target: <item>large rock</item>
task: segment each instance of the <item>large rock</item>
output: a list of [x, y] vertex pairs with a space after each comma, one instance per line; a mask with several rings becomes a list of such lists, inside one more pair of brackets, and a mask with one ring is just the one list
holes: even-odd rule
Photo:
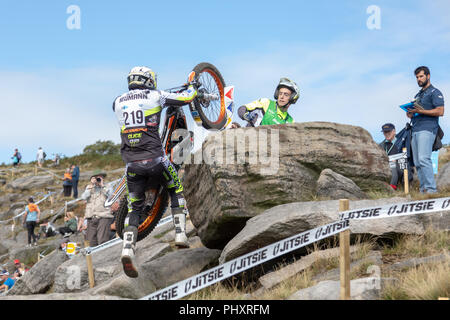
[[[263, 213], [247, 221], [246, 227], [230, 241], [223, 250], [219, 261], [222, 263], [262, 247], [308, 230], [339, 220], [339, 200], [326, 200], [328, 201], [306, 202], [300, 202], [282, 205], [267, 210]], [[401, 217], [365, 220], [350, 220], [350, 229], [352, 234], [367, 234], [381, 236], [387, 235], [391, 236], [393, 233], [412, 234], [423, 234], [425, 229], [418, 215], [410, 215]], [[408, 202], [403, 198], [388, 198], [384, 199], [350, 201], [350, 209], [367, 208], [379, 206], [393, 203]]]
[[367, 198], [366, 194], [351, 180], [337, 173], [330, 169], [324, 169], [321, 173], [317, 182], [317, 194], [319, 197], [331, 199], [362, 199]]
[[19, 279], [8, 293], [10, 295], [23, 295], [45, 293], [53, 284], [56, 268], [67, 260], [68, 260], [68, 256], [63, 251], [55, 250], [36, 263], [24, 276]]
[[21, 209], [21, 211], [24, 211], [25, 209], [26, 204], [27, 206], [27, 202], [23, 201], [19, 201], [21, 202], [16, 202], [11, 204], [10, 207], [10, 211], [17, 209]]
[[[388, 283], [394, 280], [390, 278], [368, 277], [352, 280], [350, 283], [350, 295], [351, 300], [379, 300], [382, 287]], [[340, 281], [327, 280], [320, 282], [315, 286], [300, 290], [290, 296], [288, 300], [340, 300]]]
[[[186, 163], [183, 185], [192, 221], [203, 243], [210, 248], [223, 248], [229, 240], [241, 230], [248, 219], [257, 215], [267, 209], [280, 204], [310, 200], [316, 195], [316, 182], [322, 170], [328, 168], [352, 180], [363, 190], [386, 190], [390, 175], [387, 156], [378, 146], [367, 131], [360, 127], [321, 122], [265, 126], [255, 128], [242, 128], [211, 133], [203, 143], [203, 153], [201, 149]], [[246, 148], [246, 137], [253, 143]], [[201, 164], [200, 159], [206, 160]]]
[[0, 256], [5, 254], [8, 253], [8, 248], [6, 248], [1, 242], [0, 245]]
[[127, 298], [137, 299], [182, 280], [197, 274], [211, 265], [216, 264], [220, 253], [219, 250], [210, 249], [204, 248], [184, 249], [171, 252], [157, 259], [140, 263], [138, 268], [139, 278], [132, 279], [122, 274], [114, 278], [97, 288], [90, 289], [90, 293], [96, 295], [100, 294], [109, 295], [115, 295]]
[[26, 247], [26, 240], [18, 247], [12, 247], [10, 250], [10, 257], [14, 259], [18, 259], [26, 265], [32, 265], [36, 263], [38, 259], [38, 254], [45, 251], [49, 252], [55, 248], [55, 244], [52, 242], [30, 247]]
[[[278, 285], [282, 282], [305, 270], [310, 267], [316, 262], [321, 259], [328, 259], [340, 256], [339, 255], [339, 248], [333, 248], [324, 250], [314, 251], [298, 260], [288, 265], [266, 274], [260, 277], [258, 281], [261, 285], [264, 290], [270, 289]], [[350, 246], [350, 255], [360, 248], [357, 246]]]
[[102, 300], [129, 300], [127, 299], [116, 296], [96, 295], [91, 295], [84, 293], [52, 293], [50, 294], [23, 295], [12, 295], [0, 296], [0, 300], [47, 300], [51, 301], [56, 300], [97, 300], [95, 301]]
[[[54, 292], [74, 292], [83, 291], [89, 289], [89, 283], [86, 257], [80, 254], [58, 267], [55, 278]], [[123, 273], [120, 258], [122, 248], [121, 241], [119, 243], [107, 249], [92, 253], [92, 257], [94, 274], [94, 278], [96, 286], [100, 285]], [[152, 245], [148, 247], [142, 246], [142, 244], [138, 243], [136, 262], [140, 264], [161, 256], [171, 250], [169, 245], [153, 241]], [[79, 283], [76, 285], [67, 285], [71, 284], [70, 280], [73, 276], [73, 270], [79, 271]]]
[[15, 190], [23, 190], [21, 191], [29, 190], [37, 188], [43, 188], [47, 186], [48, 185], [53, 184], [53, 176], [49, 175], [38, 175], [34, 176], [31, 176], [23, 177], [16, 179], [9, 184], [7, 185], [11, 188]]
[[450, 189], [450, 162], [448, 162], [443, 165], [439, 170], [436, 181], [437, 188], [442, 191], [447, 190], [445, 189]]

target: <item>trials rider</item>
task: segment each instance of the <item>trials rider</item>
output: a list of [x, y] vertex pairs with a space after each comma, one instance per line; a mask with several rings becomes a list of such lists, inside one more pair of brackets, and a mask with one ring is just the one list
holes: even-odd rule
[[128, 74], [128, 87], [129, 91], [116, 98], [113, 104], [113, 108], [121, 128], [121, 156], [126, 165], [126, 175], [127, 179], [129, 212], [125, 222], [121, 260], [125, 274], [130, 277], [137, 277], [138, 273], [134, 260], [139, 222], [139, 215], [144, 207], [146, 183], [150, 179], [167, 185], [171, 201], [171, 210], [176, 231], [175, 244], [180, 247], [190, 247], [185, 232], [186, 216], [188, 212], [183, 194], [183, 188], [175, 168], [165, 154], [159, 134], [159, 127], [162, 109], [166, 106], [182, 106], [191, 102], [197, 96], [197, 91], [191, 83], [186, 90], [179, 93], [173, 93], [157, 90], [157, 76], [149, 67], [134, 67]]

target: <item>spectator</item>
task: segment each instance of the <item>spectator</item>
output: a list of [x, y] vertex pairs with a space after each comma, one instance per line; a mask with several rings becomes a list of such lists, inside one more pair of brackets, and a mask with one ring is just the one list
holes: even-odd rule
[[80, 199], [86, 200], [86, 206], [85, 217], [87, 220], [87, 239], [91, 247], [94, 247], [107, 241], [110, 239], [110, 227], [112, 223], [113, 216], [108, 209], [103, 206], [110, 193], [110, 189], [107, 189], [104, 184], [104, 178], [106, 177], [106, 173], [99, 172], [101, 170], [96, 170], [91, 177], [90, 183], [86, 188]]
[[70, 240], [67, 238], [63, 239], [62, 239], [60, 243], [59, 249], [63, 251], [66, 251], [67, 244]]
[[47, 221], [41, 224], [40, 225], [40, 230], [38, 235], [38, 239], [40, 239], [41, 234], [44, 234], [44, 237], [47, 238], [54, 236], [57, 234], [57, 230], [56, 229], [50, 222]]
[[37, 162], [39, 167], [42, 167], [43, 164], [46, 156], [46, 154], [42, 148], [40, 146], [37, 152]]
[[12, 157], [10, 158], [13, 159], [13, 164], [14, 168], [15, 166], [19, 166], [20, 164], [21, 158], [22, 158], [21, 154], [18, 150], [17, 148], [16, 148], [14, 153]]
[[119, 207], [119, 202], [117, 201], [111, 205], [111, 214], [113, 215], [113, 219], [112, 222], [110, 226], [110, 238], [111, 240], [117, 237], [116, 220], [116, 212], [118, 211]]
[[230, 129], [239, 128], [241, 128], [241, 125], [240, 124], [236, 122], [232, 122], [232, 125], [231, 123]]
[[430, 71], [428, 67], [422, 66], [415, 70], [415, 74], [417, 82], [421, 89], [416, 95], [414, 108], [408, 109], [407, 116], [411, 119], [412, 125], [412, 140], [411, 144], [413, 156], [414, 164], [417, 169], [421, 193], [437, 193], [436, 182], [435, 182], [431, 157], [433, 147], [439, 127], [439, 117], [444, 116], [444, 100], [442, 92], [430, 84]]
[[[395, 144], [396, 140], [396, 130], [394, 125], [390, 123], [387, 123], [382, 126], [382, 130], [384, 137], [385, 135], [385, 140], [378, 145], [385, 151], [388, 156], [400, 153], [398, 149]], [[390, 164], [391, 168], [391, 177], [390, 186], [395, 190], [397, 190], [397, 186], [399, 181], [403, 175], [403, 170], [400, 169], [396, 160], [394, 164]]]
[[70, 172], [70, 168], [67, 168], [63, 178], [63, 185], [64, 197], [69, 197], [71, 196], [72, 184], [72, 177]]
[[299, 89], [296, 83], [287, 78], [281, 78], [279, 83], [276, 88], [274, 95], [275, 101], [263, 98], [242, 106], [238, 110], [238, 116], [242, 119], [248, 122], [247, 127], [255, 127], [259, 125], [271, 125], [278, 124], [293, 123], [294, 121], [287, 111], [291, 104], [295, 104], [299, 97]]
[[72, 183], [73, 196], [76, 200], [78, 197], [78, 184], [80, 173], [79, 167], [74, 164], [71, 165]]
[[14, 261], [15, 269], [14, 274], [17, 274], [18, 277], [20, 277], [24, 275], [26, 271], [28, 271], [24, 264], [22, 262], [21, 264], [19, 259], [15, 259]]
[[78, 225], [77, 219], [74, 214], [73, 212], [67, 212], [67, 213], [64, 218], [64, 221], [65, 223], [64, 227], [59, 228], [58, 231], [64, 237], [66, 237], [73, 233], [75, 233], [77, 230], [77, 223]]
[[28, 200], [28, 204], [25, 209], [25, 214], [23, 220], [23, 224], [26, 224], [26, 226], [28, 233], [28, 247], [32, 247], [31, 240], [32, 238], [33, 240], [33, 245], [37, 246], [37, 237], [34, 233], [34, 229], [39, 222], [40, 214], [40, 210], [38, 206], [34, 203], [34, 200], [31, 196]]
[[9, 273], [7, 270], [3, 270], [0, 274], [0, 278], [3, 282], [3, 283], [0, 287], [0, 291], [7, 291], [11, 289], [14, 285], [15, 284], [15, 280], [13, 278], [9, 277]]
[[55, 156], [53, 160], [52, 159], [53, 163], [52, 166], [59, 166], [60, 158], [59, 154], [55, 154]]
[[84, 217], [80, 218], [82, 219], [79, 219], [77, 227], [78, 232], [82, 232], [83, 235], [86, 240], [87, 221], [88, 220]]

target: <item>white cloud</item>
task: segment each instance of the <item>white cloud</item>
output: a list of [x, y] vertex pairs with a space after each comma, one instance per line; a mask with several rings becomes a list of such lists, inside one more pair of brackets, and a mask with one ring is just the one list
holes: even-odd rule
[[[362, 126], [371, 132], [376, 141], [381, 139], [380, 126], [386, 122], [392, 122], [401, 129], [408, 120], [397, 105], [407, 102], [418, 90], [412, 71], [416, 66], [431, 63], [442, 75], [449, 59], [442, 59], [450, 50], [450, 37], [449, 2], [441, 0], [423, 4], [419, 9], [394, 9], [382, 5], [382, 31], [370, 31], [363, 29], [327, 43], [304, 43], [299, 41], [287, 43], [262, 43], [260, 47], [238, 51], [232, 56], [220, 57], [214, 62], [223, 75], [228, 85], [235, 84], [235, 110], [241, 105], [262, 97], [273, 98], [274, 89], [280, 77], [287, 76], [296, 81], [301, 89], [300, 100], [290, 110], [297, 122], [310, 121], [329, 121]], [[8, 119], [1, 125], [0, 162], [6, 161], [16, 146], [28, 151], [23, 152], [26, 161], [34, 159], [37, 148], [51, 146], [50, 152], [80, 153], [85, 146], [99, 140], [112, 140], [119, 143], [118, 125], [110, 106], [114, 97], [126, 90], [126, 75], [131, 67], [115, 67], [83, 68], [63, 70], [40, 70], [27, 73], [11, 72], [0, 72], [1, 101], [2, 119]], [[151, 66], [158, 74], [159, 88], [175, 87], [183, 83], [192, 66], [180, 67], [180, 61], [177, 65]], [[187, 108], [185, 109], [190, 128], [195, 132], [195, 150], [209, 133], [194, 124]], [[450, 95], [450, 81], [432, 82], [442, 91], [448, 102]], [[450, 125], [447, 115], [440, 119], [445, 132]], [[445, 133], [444, 141], [448, 141], [450, 134]], [[234, 120], [239, 119], [235, 113]]]
[[93, 143], [98, 140], [108, 140], [119, 141], [118, 126], [111, 108], [113, 99], [123, 88], [121, 83], [117, 80], [120, 75], [123, 79], [123, 72], [90, 68], [69, 70], [44, 70], [38, 73], [22, 73], [4, 72], [0, 73], [0, 86], [3, 92], [1, 101], [2, 118], [7, 119], [0, 128], [0, 135], [6, 138], [1, 140], [2, 161], [7, 161], [4, 156], [12, 153], [13, 148], [18, 147], [21, 151], [25, 161], [34, 160], [37, 147], [42, 146], [49, 155], [54, 152], [63, 152], [71, 155], [81, 153], [85, 145]]

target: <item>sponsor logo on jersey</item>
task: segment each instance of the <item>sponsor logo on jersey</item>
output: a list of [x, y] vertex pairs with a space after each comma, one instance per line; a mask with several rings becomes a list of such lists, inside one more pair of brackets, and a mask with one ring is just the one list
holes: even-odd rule
[[127, 133], [137, 132], [141, 131], [146, 132], [148, 131], [147, 128], [133, 128], [131, 129], [127, 129], [122, 131], [122, 133], [129, 134]]
[[130, 93], [125, 96], [124, 96], [119, 99], [119, 103], [126, 101], [132, 100], [143, 99], [148, 99], [148, 97], [146, 93], [145, 92], [141, 92], [139, 93]]

